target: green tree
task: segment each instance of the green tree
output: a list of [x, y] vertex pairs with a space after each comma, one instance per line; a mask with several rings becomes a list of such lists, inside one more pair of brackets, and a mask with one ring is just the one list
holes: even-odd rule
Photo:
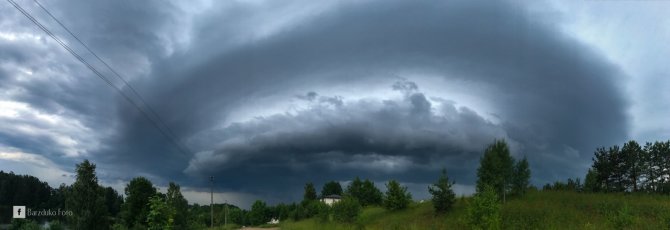
[[256, 200], [253, 204], [249, 213], [249, 218], [251, 225], [258, 225], [263, 224], [269, 221], [269, 216], [268, 218], [267, 212], [268, 212], [266, 203], [260, 200]]
[[389, 210], [399, 210], [407, 208], [412, 199], [411, 194], [407, 191], [407, 187], [402, 187], [396, 180], [391, 180], [386, 184], [387, 190], [385, 194], [384, 201], [384, 207]]
[[454, 183], [449, 181], [449, 177], [447, 175], [446, 169], [443, 169], [441, 174], [436, 183], [428, 187], [429, 193], [433, 196], [431, 198], [435, 211], [439, 213], [444, 213], [450, 210], [455, 201], [455, 195], [452, 187]]
[[123, 197], [115, 190], [111, 187], [105, 187], [104, 190], [104, 196], [105, 202], [108, 212], [111, 216], [117, 216], [120, 211], [122, 203], [123, 203]]
[[642, 148], [636, 141], [632, 140], [623, 145], [621, 152], [624, 162], [625, 173], [627, 185], [634, 192], [638, 192], [638, 184], [640, 181], [640, 177], [644, 170], [643, 158], [644, 156]]
[[612, 170], [609, 178], [611, 186], [611, 191], [618, 192], [624, 192], [626, 189], [628, 183], [628, 179], [626, 174], [628, 170], [625, 164], [625, 160], [624, 155], [618, 145], [614, 145], [608, 149], [608, 162]]
[[382, 205], [383, 201], [383, 193], [375, 186], [373, 182], [368, 179], [367, 179], [363, 182], [361, 190], [363, 202], [360, 202], [366, 206], [369, 205]]
[[382, 201], [383, 193], [375, 186], [373, 182], [367, 179], [363, 181], [357, 176], [347, 187], [346, 192], [347, 195], [357, 199], [362, 206], [377, 205], [381, 205]]
[[656, 191], [665, 194], [670, 194], [670, 180], [667, 178], [670, 178], [670, 140], [663, 142], [656, 142], [654, 145], [654, 150], [658, 156], [656, 158], [656, 165], [658, 165], [657, 170], [655, 174], [658, 175], [658, 181], [656, 182], [657, 186]]
[[335, 221], [346, 223], [353, 223], [361, 213], [362, 208], [359, 202], [354, 198], [346, 195], [343, 199], [338, 202], [334, 203], [332, 207], [333, 217]]
[[149, 230], [169, 230], [174, 229], [174, 218], [175, 210], [169, 206], [160, 194], [156, 194], [150, 198], [149, 203], [149, 212], [146, 219], [147, 225]]
[[585, 177], [584, 188], [583, 190], [586, 192], [598, 192], [602, 191], [602, 187], [600, 183], [598, 182], [598, 178], [597, 171], [593, 170], [594, 169], [589, 169]]
[[188, 222], [188, 203], [186, 199], [185, 199], [180, 191], [180, 186], [175, 183], [171, 182], [170, 181], [166, 195], [166, 201], [168, 206], [175, 211], [174, 214], [174, 225], [175, 229], [183, 229], [187, 228]]
[[667, 193], [670, 186], [667, 186], [668, 178], [670, 178], [670, 141], [662, 142], [656, 141], [653, 143], [647, 143], [643, 149], [645, 162], [645, 176], [647, 180], [646, 186], [648, 191], [655, 192]]
[[609, 151], [606, 150], [605, 147], [598, 147], [594, 153], [594, 157], [592, 158], [593, 164], [592, 163], [593, 174], [595, 174], [597, 187], [601, 189], [606, 192], [611, 191], [613, 187], [612, 179], [612, 173], [614, 169], [611, 162], [610, 163]]
[[502, 220], [501, 213], [501, 205], [498, 198], [498, 194], [496, 193], [494, 188], [488, 185], [484, 185], [473, 198], [467, 209], [467, 219], [472, 229], [485, 229], [490, 230], [501, 229]]
[[96, 165], [85, 159], [82, 163], [76, 165], [77, 176], [66, 199], [66, 209], [72, 211], [74, 214], [68, 217], [68, 222], [73, 229], [95, 229], [108, 228], [109, 223], [106, 220], [107, 213], [103, 189], [98, 184], [98, 179], [95, 172]]
[[330, 195], [342, 195], [342, 188], [339, 182], [333, 181], [332, 181], [325, 183], [321, 191], [321, 196], [324, 197]]
[[314, 186], [313, 183], [309, 182], [311, 183], [307, 183], [304, 188], [304, 194], [303, 201], [308, 201], [317, 200], [317, 194]]
[[275, 205], [276, 211], [276, 215], [272, 216], [280, 219], [278, 220], [285, 220], [288, 218], [290, 210], [289, 206], [283, 203], [282, 203]]
[[519, 195], [524, 195], [528, 188], [530, 184], [529, 179], [530, 181], [531, 173], [527, 159], [525, 156], [522, 160], [518, 161], [514, 167], [514, 171], [512, 179], [512, 194]]
[[505, 202], [506, 195], [511, 186], [513, 171], [514, 161], [510, 154], [510, 153], [507, 143], [503, 140], [496, 140], [493, 144], [489, 145], [485, 150], [484, 156], [480, 160], [480, 165], [477, 171], [478, 180], [477, 181], [477, 191], [482, 191], [483, 188], [488, 185], [494, 188], [500, 198]]
[[156, 189], [150, 181], [143, 177], [135, 177], [127, 185], [125, 189], [126, 200], [122, 207], [122, 215], [125, 222], [129, 228], [146, 228], [147, 224], [146, 220], [150, 210], [149, 200], [156, 194]]
[[314, 210], [314, 215], [318, 221], [323, 222], [328, 222], [330, 218], [331, 211], [331, 207], [323, 202], [319, 201], [314, 201], [310, 203], [311, 209]]

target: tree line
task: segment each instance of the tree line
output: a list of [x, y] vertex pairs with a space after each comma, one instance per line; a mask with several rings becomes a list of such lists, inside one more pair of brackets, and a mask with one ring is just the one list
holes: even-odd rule
[[149, 180], [143, 177], [133, 178], [126, 186], [124, 190], [125, 199], [112, 188], [100, 186], [95, 171], [96, 165], [85, 159], [82, 163], [76, 165], [76, 181], [71, 185], [62, 184], [57, 188], [52, 188], [45, 182], [31, 176], [0, 172], [0, 210], [4, 213], [11, 213], [11, 205], [24, 205], [32, 209], [71, 210], [73, 215], [40, 218], [30, 217], [26, 219], [8, 219], [12, 216], [3, 215], [0, 223], [11, 223], [10, 229], [40, 229], [39, 223], [47, 221], [51, 229], [63, 229], [67, 227], [72, 229], [201, 229], [206, 226], [198, 221], [194, 211], [197, 207], [189, 206], [186, 200], [181, 193], [179, 185], [170, 182], [166, 193], [159, 192]]
[[[50, 218], [52, 229], [61, 229], [63, 225], [73, 229], [203, 229], [210, 225], [210, 206], [197, 204], [189, 205], [181, 193], [179, 185], [170, 182], [166, 192], [161, 194], [148, 178], [135, 177], [126, 185], [123, 195], [118, 194], [113, 188], [100, 186], [95, 171], [96, 165], [85, 159], [82, 163], [76, 165], [76, 181], [70, 186], [63, 184], [56, 190], [32, 176], [20, 176], [9, 173], [0, 172], [0, 210], [8, 209], [13, 204], [24, 204], [30, 207], [50, 209], [58, 208], [74, 211], [72, 216], [56, 219]], [[302, 201], [288, 204], [282, 203], [271, 206], [260, 200], [255, 201], [248, 211], [230, 204], [214, 204], [214, 225], [219, 226], [225, 223], [241, 226], [255, 226], [262, 225], [274, 218], [284, 221], [290, 219], [296, 221], [308, 218], [315, 218], [321, 221], [334, 221], [346, 223], [354, 223], [365, 206], [380, 206], [392, 212], [408, 208], [413, 202], [411, 193], [395, 179], [385, 183], [386, 190], [382, 192], [372, 180], [355, 177], [344, 189], [338, 181], [325, 182], [318, 195], [314, 183], [305, 183]], [[516, 161], [511, 155], [505, 140], [497, 140], [484, 150], [477, 173], [477, 192], [469, 205], [469, 218], [473, 228], [494, 226], [499, 215], [500, 203], [511, 197], [522, 196], [529, 187], [530, 170], [526, 158]], [[449, 212], [455, 202], [454, 181], [449, 179], [445, 168], [439, 175], [434, 183], [427, 187], [436, 214]], [[35, 223], [44, 220], [34, 219], [26, 221], [14, 219], [12, 229], [39, 229]], [[339, 195], [341, 200], [329, 206], [318, 199], [331, 195]]]
[[608, 147], [600, 147], [595, 150], [592, 159], [592, 165], [582, 181], [579, 177], [574, 179], [570, 178], [565, 182], [557, 181], [552, 184], [547, 184], [542, 188], [545, 190], [568, 190], [580, 192], [601, 192], [605, 193], [620, 192], [654, 193], [661, 194], [670, 194], [670, 141], [662, 141], [648, 142], [643, 146], [632, 139], [621, 146], [615, 145]]

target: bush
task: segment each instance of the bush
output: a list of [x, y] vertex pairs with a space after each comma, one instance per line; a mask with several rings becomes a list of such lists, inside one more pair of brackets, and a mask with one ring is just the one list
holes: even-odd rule
[[387, 188], [386, 195], [384, 198], [384, 207], [389, 210], [399, 210], [404, 209], [408, 206], [412, 199], [411, 194], [407, 191], [407, 187], [401, 187], [399, 183], [394, 180], [390, 180], [386, 185]]
[[351, 223], [355, 221], [361, 212], [361, 206], [359, 202], [354, 198], [347, 196], [338, 202], [334, 203], [332, 208], [333, 214], [334, 219], [339, 222], [347, 223]]
[[13, 219], [11, 223], [10, 230], [39, 230], [40, 228], [40, 226], [32, 220], [26, 219]]
[[472, 229], [501, 229], [502, 218], [501, 217], [501, 206], [498, 199], [498, 195], [491, 186], [483, 186], [482, 190], [474, 196], [468, 208], [468, 222]]
[[303, 201], [302, 208], [301, 219], [305, 218], [309, 218], [317, 216], [323, 209], [323, 205], [327, 206], [327, 205], [320, 201], [316, 200], [312, 200], [310, 201]]
[[331, 207], [326, 204], [322, 202], [318, 201], [315, 201], [311, 204], [313, 204], [313, 208], [315, 211], [315, 215], [317, 219], [321, 222], [328, 222], [330, 219]]
[[633, 216], [629, 207], [626, 203], [621, 208], [614, 212], [612, 212], [608, 215], [608, 219], [615, 229], [625, 229], [633, 225], [634, 220], [634, 216]]

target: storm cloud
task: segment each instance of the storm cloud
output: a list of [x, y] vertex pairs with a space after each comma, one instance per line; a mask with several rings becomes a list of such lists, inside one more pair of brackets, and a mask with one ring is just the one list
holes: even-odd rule
[[[67, 25], [129, 80], [187, 151], [179, 151], [139, 111], [43, 35], [9, 5], [2, 7], [0, 38], [0, 89], [0, 151], [40, 155], [67, 171], [84, 157], [99, 164], [101, 180], [116, 184], [142, 174], [162, 186], [172, 180], [198, 193], [207, 186], [207, 178], [214, 174], [218, 191], [263, 198], [272, 202], [298, 200], [304, 182], [347, 181], [358, 175], [380, 182], [395, 178], [418, 189], [433, 181], [444, 167], [463, 189], [474, 184], [476, 168], [484, 147], [495, 139], [507, 139], [516, 158], [528, 157], [536, 184], [583, 175], [590, 164], [591, 153], [598, 146], [620, 143], [631, 135], [630, 98], [624, 84], [632, 72], [607, 56], [603, 51], [566, 30], [564, 13], [551, 2], [499, 1], [420, 1], [337, 1], [331, 2], [289, 1], [280, 3], [260, 1], [174, 3], [117, 1], [92, 4], [83, 0], [44, 4]], [[42, 20], [48, 21], [31, 2], [18, 1]]]

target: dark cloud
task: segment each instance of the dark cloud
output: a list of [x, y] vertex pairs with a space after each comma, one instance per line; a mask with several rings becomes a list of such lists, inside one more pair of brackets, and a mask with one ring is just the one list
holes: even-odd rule
[[[514, 146], [515, 155], [529, 157], [535, 183], [583, 175], [594, 147], [622, 142], [627, 133], [626, 100], [616, 84], [622, 72], [590, 47], [580, 43], [558, 28], [556, 19], [535, 14], [519, 1], [459, 1], [377, 1], [329, 3], [325, 11], [301, 1], [290, 2], [284, 6], [237, 3], [216, 3], [194, 18], [188, 16], [194, 11], [183, 5], [116, 1], [107, 3], [78, 2], [54, 8], [54, 12], [98, 50], [131, 76], [132, 82], [168, 125], [177, 138], [195, 154], [179, 152], [134, 108], [120, 98], [98, 92], [108, 90], [90, 75], [72, 62], [62, 72], [76, 76], [77, 81], [60, 84], [53, 91], [39, 81], [29, 84], [11, 83], [29, 91], [11, 99], [24, 101], [46, 111], [53, 104], [69, 108], [67, 114], [86, 121], [86, 126], [109, 131], [99, 138], [102, 147], [90, 153], [101, 169], [112, 171], [107, 177], [124, 179], [137, 175], [153, 175], [160, 184], [170, 179], [191, 187], [204, 187], [209, 173], [221, 178], [220, 189], [259, 194], [279, 200], [293, 198], [305, 181], [346, 180], [358, 175], [383, 181], [392, 177], [419, 184], [433, 180], [440, 167], [447, 167], [460, 184], [473, 184], [476, 164], [484, 146], [494, 138], [506, 137]], [[295, 111], [277, 111], [269, 115], [250, 114], [248, 121], [233, 121], [230, 115], [263, 99], [274, 98], [277, 103], [286, 101], [278, 95], [288, 95], [307, 104], [308, 108]], [[425, 85], [415, 84], [421, 76], [432, 76], [423, 83], [439, 88], [443, 84], [461, 84], [443, 88], [466, 87], [469, 94], [489, 103], [491, 107], [482, 110], [456, 98], [446, 98], [424, 92]], [[382, 84], [396, 90], [396, 98], [358, 98], [350, 92], [328, 93], [331, 86], [348, 84], [372, 88]], [[34, 54], [3, 47], [2, 60], [35, 60]], [[291, 16], [280, 12], [303, 12], [312, 9], [314, 13], [270, 29], [271, 22]], [[60, 66], [55, 59], [43, 65]], [[409, 79], [391, 86], [399, 77]], [[270, 195], [267, 188], [282, 188]], [[489, 113], [498, 121], [487, 119]], [[271, 31], [260, 36], [253, 33]]]
[[[187, 76], [171, 86], [157, 92], [157, 98], [174, 98], [165, 113], [176, 119], [175, 127], [188, 137], [215, 122], [226, 119], [226, 114], [246, 101], [284, 91], [291, 91], [302, 85], [320, 86], [362, 78], [383, 79], [390, 73], [414, 72], [441, 76], [447, 79], [458, 79], [488, 86], [491, 91], [471, 92], [491, 102], [512, 138], [522, 143], [520, 155], [526, 155], [538, 166], [538, 181], [558, 179], [555, 175], [574, 175], [584, 169], [583, 165], [567, 164], [559, 166], [547, 165], [547, 157], [563, 152], [564, 145], [578, 150], [580, 162], [588, 159], [595, 145], [617, 142], [625, 136], [627, 124], [625, 114], [626, 104], [616, 87], [615, 80], [621, 73], [592, 50], [563, 34], [553, 26], [552, 19], [533, 21], [527, 9], [513, 2], [481, 3], [465, 1], [435, 2], [423, 1], [410, 3], [398, 1], [384, 4], [376, 2], [341, 5], [317, 18], [295, 25], [271, 37], [211, 56], [207, 61], [187, 69], [167, 69], [175, 76]], [[196, 33], [200, 37], [211, 37], [222, 31], [205, 30]]]
[[418, 167], [438, 168], [443, 166], [432, 164], [438, 162], [444, 162], [444, 158], [455, 157], [478, 158], [477, 152], [491, 140], [506, 138], [506, 133], [501, 127], [486, 120], [467, 107], [456, 108], [453, 104], [442, 104], [433, 106], [411, 81], [405, 85], [414, 85], [413, 92], [408, 93], [398, 100], [363, 99], [332, 104], [327, 99], [311, 104], [309, 108], [292, 114], [277, 114], [272, 116], [257, 118], [247, 122], [235, 123], [221, 130], [200, 134], [221, 140], [216, 148], [198, 153], [186, 169], [187, 173], [196, 174], [217, 172], [231, 168], [252, 166], [256, 164], [284, 167], [288, 170], [298, 167], [318, 165], [326, 165], [335, 170], [360, 170], [405, 173], [407, 169]]

